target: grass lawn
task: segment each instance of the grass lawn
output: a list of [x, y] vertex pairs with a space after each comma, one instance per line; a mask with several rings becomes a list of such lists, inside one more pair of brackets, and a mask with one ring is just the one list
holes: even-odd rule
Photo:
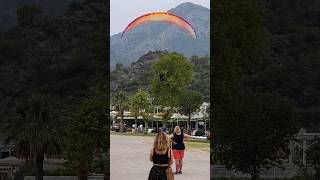
[[133, 132], [129, 132], [123, 133], [112, 131], [110, 131], [110, 135], [116, 135], [131, 136], [146, 136], [155, 137], [156, 135], [156, 133], [151, 133], [145, 134], [147, 133]]
[[[311, 177], [294, 177], [292, 178], [287, 178], [277, 179], [280, 180], [317, 180]], [[250, 180], [250, 178], [214, 178], [214, 180]]]
[[[187, 150], [201, 150], [206, 152], [210, 152], [210, 142], [209, 140], [195, 139], [187, 139], [189, 140], [185, 141], [185, 145]], [[145, 134], [147, 133], [143, 133], [133, 132], [135, 133], [130, 132], [122, 133], [112, 131], [111, 130], [110, 135], [114, 135], [131, 136], [144, 136], [155, 137], [156, 135], [156, 133], [151, 133]]]
[[185, 144], [187, 150], [201, 150], [206, 152], [210, 152], [210, 144], [208, 140], [208, 142], [200, 141], [186, 141]]

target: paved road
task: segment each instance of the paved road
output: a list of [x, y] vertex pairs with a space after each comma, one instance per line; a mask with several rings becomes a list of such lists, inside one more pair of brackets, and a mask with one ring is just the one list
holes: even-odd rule
[[[111, 180], [147, 180], [150, 169], [153, 163], [148, 160], [150, 150], [153, 142], [153, 137], [124, 136], [123, 136], [111, 135], [110, 145], [111, 145], [110, 153], [111, 173]], [[183, 175], [175, 175], [175, 180], [209, 180], [210, 172], [209, 153], [200, 151], [188, 151], [188, 146], [186, 148], [183, 171]], [[173, 167], [173, 171], [175, 172], [175, 167]]]

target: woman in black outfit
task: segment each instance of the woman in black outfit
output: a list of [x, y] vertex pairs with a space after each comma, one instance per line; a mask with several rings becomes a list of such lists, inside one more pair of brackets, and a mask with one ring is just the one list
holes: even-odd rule
[[163, 132], [159, 132], [156, 137], [152, 148], [150, 152], [150, 161], [154, 162], [153, 163], [153, 166], [150, 171], [148, 180], [167, 180], [166, 171], [168, 167], [168, 165], [171, 165], [173, 161], [172, 157], [172, 152], [170, 148], [170, 140], [168, 136]]
[[174, 133], [170, 135], [170, 138], [173, 144], [172, 146], [173, 154], [175, 161], [176, 166], [176, 170], [175, 174], [182, 174], [183, 161], [185, 148], [184, 142], [187, 138], [191, 138], [192, 137], [187, 134], [183, 133], [182, 132], [179, 126], [176, 126], [174, 129]]

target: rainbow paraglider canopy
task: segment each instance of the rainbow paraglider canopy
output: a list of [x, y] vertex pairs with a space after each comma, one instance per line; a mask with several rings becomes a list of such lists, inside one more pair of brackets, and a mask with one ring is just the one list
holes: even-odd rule
[[122, 38], [125, 34], [125, 33], [138, 26], [144, 23], [153, 22], [165, 22], [176, 25], [177, 26], [187, 31], [193, 38], [197, 38], [196, 32], [195, 31], [192, 25], [186, 20], [181, 17], [177, 16], [177, 15], [166, 12], [155, 12], [147, 14], [146, 14], [139, 17], [132, 21], [125, 29], [122, 34]]

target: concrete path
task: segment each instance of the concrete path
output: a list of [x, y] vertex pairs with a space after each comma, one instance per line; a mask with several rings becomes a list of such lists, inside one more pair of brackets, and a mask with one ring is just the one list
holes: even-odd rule
[[[111, 169], [110, 178], [112, 180], [147, 180], [150, 169], [153, 163], [148, 160], [149, 154], [154, 138], [154, 137], [125, 136], [111, 135], [110, 142], [110, 171]], [[175, 175], [175, 180], [210, 180], [210, 166], [209, 153], [201, 151], [188, 151], [188, 146], [186, 148], [183, 171], [183, 175]], [[175, 168], [173, 165], [173, 170], [175, 173]]]

